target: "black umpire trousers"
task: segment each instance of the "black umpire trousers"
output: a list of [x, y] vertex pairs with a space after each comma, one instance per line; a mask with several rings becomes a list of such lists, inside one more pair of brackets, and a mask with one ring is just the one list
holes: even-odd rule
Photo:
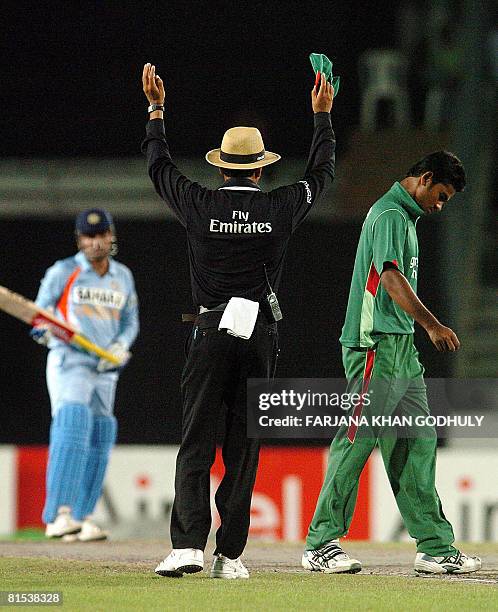
[[181, 382], [183, 406], [182, 441], [176, 461], [175, 496], [171, 518], [171, 536], [173, 548], [192, 548], [204, 550], [211, 527], [210, 486], [210, 469], [215, 459], [218, 422], [221, 414], [225, 413], [225, 435], [222, 450], [225, 473], [214, 497], [221, 521], [216, 537], [215, 554], [220, 553], [230, 558], [237, 558], [243, 551], [247, 541], [250, 519], [250, 506], [259, 458], [259, 440], [247, 438], [246, 393], [247, 378], [269, 378], [273, 375], [278, 349], [278, 342], [276, 324], [269, 325], [260, 313], [251, 338], [246, 340], [229, 335], [226, 330], [218, 331], [218, 325], [223, 313], [210, 311], [198, 316], [187, 344], [187, 359]]

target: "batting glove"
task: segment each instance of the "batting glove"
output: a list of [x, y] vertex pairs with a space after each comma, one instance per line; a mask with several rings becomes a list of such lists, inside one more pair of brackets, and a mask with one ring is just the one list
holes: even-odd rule
[[115, 342], [110, 345], [106, 350], [117, 357], [120, 361], [119, 366], [103, 358], [100, 359], [97, 367], [97, 371], [102, 373], [108, 371], [118, 369], [124, 367], [131, 357], [131, 353], [130, 353], [125, 345], [119, 342]]
[[50, 330], [49, 326], [45, 325], [34, 326], [30, 331], [30, 335], [32, 339], [40, 345], [47, 346], [49, 342], [54, 336]]

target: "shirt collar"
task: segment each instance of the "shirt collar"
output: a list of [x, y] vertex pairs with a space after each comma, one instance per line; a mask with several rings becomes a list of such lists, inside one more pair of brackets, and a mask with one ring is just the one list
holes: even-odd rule
[[[86, 272], [94, 270], [91, 264], [87, 259], [83, 252], [80, 251], [76, 254], [75, 259], [81, 269]], [[111, 256], [109, 258], [109, 267], [108, 272], [111, 276], [115, 275], [117, 270], [116, 263]]]
[[425, 214], [425, 212], [403, 186], [399, 182], [395, 182], [390, 190], [391, 193], [402, 207], [409, 213], [412, 218], [417, 218]]
[[262, 191], [257, 184], [248, 178], [244, 177], [230, 177], [219, 189], [247, 190], [256, 191]]

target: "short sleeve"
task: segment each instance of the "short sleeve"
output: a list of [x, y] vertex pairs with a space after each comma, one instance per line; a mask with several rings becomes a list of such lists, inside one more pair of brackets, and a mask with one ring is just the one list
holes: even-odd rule
[[391, 263], [404, 273], [403, 266], [403, 256], [404, 248], [407, 232], [407, 222], [405, 216], [399, 211], [394, 209], [382, 212], [372, 223], [372, 232], [373, 256], [374, 266], [380, 275], [383, 271], [385, 263]]
[[48, 268], [42, 281], [35, 302], [40, 308], [50, 308], [55, 307], [64, 289], [68, 276], [67, 270], [60, 261]]

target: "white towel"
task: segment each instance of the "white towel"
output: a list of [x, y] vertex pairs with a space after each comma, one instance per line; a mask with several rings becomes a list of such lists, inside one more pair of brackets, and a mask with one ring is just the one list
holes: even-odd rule
[[259, 308], [259, 303], [242, 298], [232, 297], [229, 301], [218, 326], [218, 330], [226, 329], [228, 334], [245, 339], [249, 339], [253, 332], [258, 314]]

